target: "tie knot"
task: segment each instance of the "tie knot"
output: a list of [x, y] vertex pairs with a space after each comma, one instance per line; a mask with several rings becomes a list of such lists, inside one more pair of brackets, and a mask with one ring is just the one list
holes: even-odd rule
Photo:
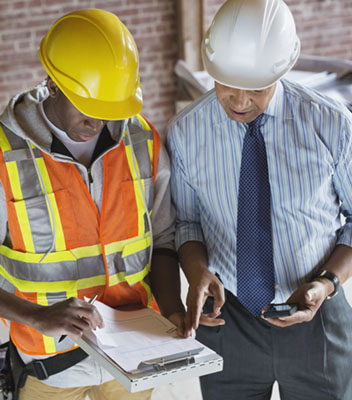
[[248, 125], [250, 131], [254, 132], [258, 131], [260, 124], [264, 114], [263, 113], [258, 116], [257, 116], [255, 120], [251, 121]]

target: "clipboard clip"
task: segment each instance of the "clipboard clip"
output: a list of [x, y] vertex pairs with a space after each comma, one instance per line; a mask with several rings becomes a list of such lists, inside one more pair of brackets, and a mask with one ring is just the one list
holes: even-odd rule
[[144, 361], [141, 362], [138, 367], [139, 370], [152, 369], [159, 371], [165, 371], [173, 367], [187, 366], [188, 365], [195, 362], [194, 356], [200, 353], [205, 347], [201, 347], [187, 351], [182, 352], [171, 355]]

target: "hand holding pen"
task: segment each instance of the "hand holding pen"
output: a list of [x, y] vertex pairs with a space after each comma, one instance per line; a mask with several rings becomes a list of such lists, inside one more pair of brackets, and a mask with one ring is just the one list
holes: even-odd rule
[[[97, 310], [90, 307], [86, 307], [87, 304], [91, 305], [94, 303], [98, 296], [96, 293], [88, 302], [84, 302], [80, 299], [76, 299], [80, 304], [78, 305], [77, 312], [79, 319], [73, 321], [74, 328], [79, 330], [80, 335], [84, 329], [89, 326], [91, 329], [95, 329], [96, 326], [103, 327], [103, 322], [101, 317]], [[58, 342], [62, 342], [68, 335], [64, 334], [60, 338]]]

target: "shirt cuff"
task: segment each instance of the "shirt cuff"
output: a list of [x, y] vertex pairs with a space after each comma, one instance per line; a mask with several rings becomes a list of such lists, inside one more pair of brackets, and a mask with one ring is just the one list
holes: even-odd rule
[[352, 247], [352, 225], [351, 223], [347, 223], [341, 228], [338, 234], [338, 238], [336, 244], [337, 245], [345, 245], [351, 247]]
[[188, 224], [185, 226], [177, 226], [176, 230], [175, 241], [176, 250], [178, 251], [181, 246], [185, 243], [191, 241], [196, 241], [204, 243], [204, 238], [201, 227], [197, 224], [191, 223], [192, 224]]

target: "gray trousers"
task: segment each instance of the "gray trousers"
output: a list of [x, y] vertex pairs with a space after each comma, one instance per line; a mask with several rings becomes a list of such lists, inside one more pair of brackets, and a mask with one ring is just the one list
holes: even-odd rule
[[[261, 318], [253, 317], [230, 292], [226, 291], [226, 302], [222, 309], [222, 317], [227, 323], [223, 326], [213, 328], [202, 326], [198, 328], [196, 336], [198, 340], [211, 348], [224, 358], [224, 371], [200, 377], [203, 400], [270, 400], [273, 382], [278, 381], [281, 400], [352, 400], [352, 310], [345, 298], [342, 287], [338, 295], [331, 299], [325, 301], [312, 321], [284, 328], [275, 327]], [[213, 303], [212, 298], [208, 298], [204, 308], [205, 313], [211, 312]]]

